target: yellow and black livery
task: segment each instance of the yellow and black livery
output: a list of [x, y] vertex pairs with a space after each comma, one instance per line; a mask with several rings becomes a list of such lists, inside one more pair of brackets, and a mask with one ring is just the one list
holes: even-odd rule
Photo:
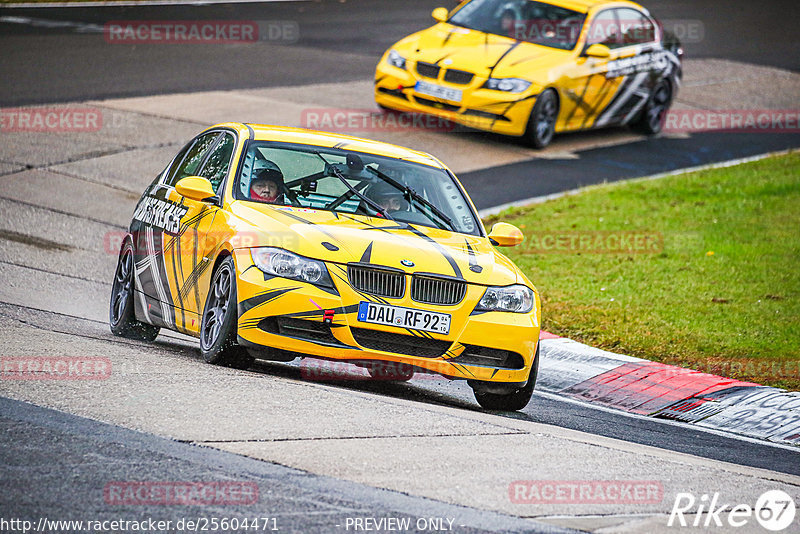
[[375, 70], [374, 97], [378, 105], [386, 109], [431, 114], [473, 128], [519, 137], [538, 148], [548, 145], [555, 133], [629, 124], [646, 134], [659, 133], [665, 114], [680, 87], [682, 49], [676, 37], [668, 33], [641, 5], [625, 0], [469, 0], [450, 11], [439, 7], [432, 13], [438, 24], [401, 39], [385, 52]]
[[[301, 355], [355, 362], [390, 362], [456, 379], [469, 379], [480, 403], [487, 408], [519, 409], [527, 403], [537, 378], [540, 299], [529, 279], [495, 247], [516, 245], [523, 239], [520, 230], [500, 222], [487, 234], [463, 188], [449, 169], [432, 155], [396, 146], [342, 135], [280, 127], [227, 123], [207, 129], [186, 145], [148, 188], [136, 207], [121, 253], [112, 291], [110, 311], [111, 329], [118, 334], [153, 340], [161, 327], [197, 336], [206, 361], [247, 368], [255, 357], [286, 361]], [[285, 200], [273, 203], [258, 202], [249, 197], [248, 179], [267, 154], [285, 176]], [[366, 197], [368, 192], [395, 163], [419, 178], [398, 184], [409, 211], [387, 212]], [[339, 199], [319, 203], [336, 186]]]

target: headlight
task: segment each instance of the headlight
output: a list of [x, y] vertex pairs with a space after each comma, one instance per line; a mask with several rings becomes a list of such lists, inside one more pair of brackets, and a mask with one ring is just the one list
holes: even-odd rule
[[398, 68], [405, 69], [406, 63], [405, 58], [401, 56], [398, 52], [392, 49], [389, 53], [387, 57], [387, 63]]
[[514, 93], [519, 93], [525, 91], [531, 84], [531, 82], [516, 78], [489, 78], [486, 82], [483, 87], [490, 89]]
[[523, 285], [515, 285], [503, 287], [488, 287], [476, 308], [475, 311], [501, 311], [521, 313], [527, 313], [531, 311], [535, 300], [533, 291], [529, 288]]
[[256, 266], [265, 273], [272, 275], [301, 281], [321, 286], [334, 287], [326, 267], [323, 262], [303, 257], [281, 249], [269, 247], [251, 248], [251, 255]]

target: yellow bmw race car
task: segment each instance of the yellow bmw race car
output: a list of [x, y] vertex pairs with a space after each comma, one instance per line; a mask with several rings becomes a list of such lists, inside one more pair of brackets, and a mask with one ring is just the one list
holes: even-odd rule
[[677, 39], [662, 28], [641, 5], [623, 0], [474, 0], [463, 2], [450, 13], [443, 7], [432, 11], [437, 25], [402, 39], [385, 52], [375, 71], [375, 102], [384, 109], [432, 114], [470, 127], [521, 138], [529, 145], [539, 148], [548, 145], [556, 133], [627, 124], [648, 135], [660, 132], [663, 119], [680, 85], [682, 49]]
[[470, 199], [450, 170], [432, 155], [379, 142], [301, 129], [229, 123], [209, 128], [187, 144], [141, 196], [121, 248], [110, 301], [110, 330], [118, 335], [152, 341], [163, 327], [199, 337], [202, 356], [207, 362], [245, 369], [257, 358], [287, 362], [303, 356], [354, 362], [366, 367], [375, 362], [388, 362], [410, 371], [394, 375], [403, 381], [419, 370], [469, 382], [481, 407], [516, 411], [528, 404], [537, 378], [541, 300], [527, 277], [494, 246], [514, 246], [523, 240], [521, 231], [509, 224], [499, 223], [487, 234]]

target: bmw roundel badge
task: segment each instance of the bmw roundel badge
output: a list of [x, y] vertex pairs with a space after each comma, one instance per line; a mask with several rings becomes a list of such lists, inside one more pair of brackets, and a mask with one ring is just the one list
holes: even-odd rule
[[409, 260], [404, 259], [400, 261], [401, 264], [406, 267], [413, 267], [415, 266], [414, 262]]

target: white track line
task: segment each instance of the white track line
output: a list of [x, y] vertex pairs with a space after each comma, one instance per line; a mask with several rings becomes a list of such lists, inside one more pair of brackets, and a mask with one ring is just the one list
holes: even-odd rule
[[680, 427], [686, 429], [691, 429], [753, 444], [763, 445], [795, 452], [800, 452], [800, 448], [796, 446], [788, 445], [749, 437], [731, 432], [724, 431], [673, 420], [657, 418], [649, 416], [632, 413], [600, 405], [590, 403], [569, 397], [563, 396], [556, 393], [535, 390], [533, 395], [539, 395], [552, 400], [566, 402], [578, 405], [583, 407], [632, 418], [644, 420], [651, 422], [655, 421], [667, 425]]
[[169, 6], [192, 5], [232, 4], [247, 3], [307, 2], [311, 0], [148, 0], [138, 1], [134, 0], [108, 1], [93, 1], [59, 2], [44, 2], [0, 3], [0, 7], [7, 8], [54, 8], [87, 7], [108, 7]]
[[87, 23], [68, 21], [61, 21], [46, 19], [28, 17], [10, 16], [1, 16], [0, 23], [19, 24], [29, 25], [34, 27], [49, 28], [65, 28], [72, 29], [79, 33], [104, 33], [104, 28], [102, 25]]
[[509, 208], [522, 207], [533, 204], [537, 204], [562, 197], [575, 195], [602, 186], [616, 184], [625, 184], [658, 179], [693, 172], [705, 170], [729, 167], [773, 157], [800, 151], [800, 149], [794, 148], [780, 151], [771, 152], [753, 156], [697, 166], [684, 168], [662, 173], [641, 177], [590, 185], [579, 188], [561, 192], [519, 200], [480, 210], [478, 213], [481, 218], [497, 214]]

